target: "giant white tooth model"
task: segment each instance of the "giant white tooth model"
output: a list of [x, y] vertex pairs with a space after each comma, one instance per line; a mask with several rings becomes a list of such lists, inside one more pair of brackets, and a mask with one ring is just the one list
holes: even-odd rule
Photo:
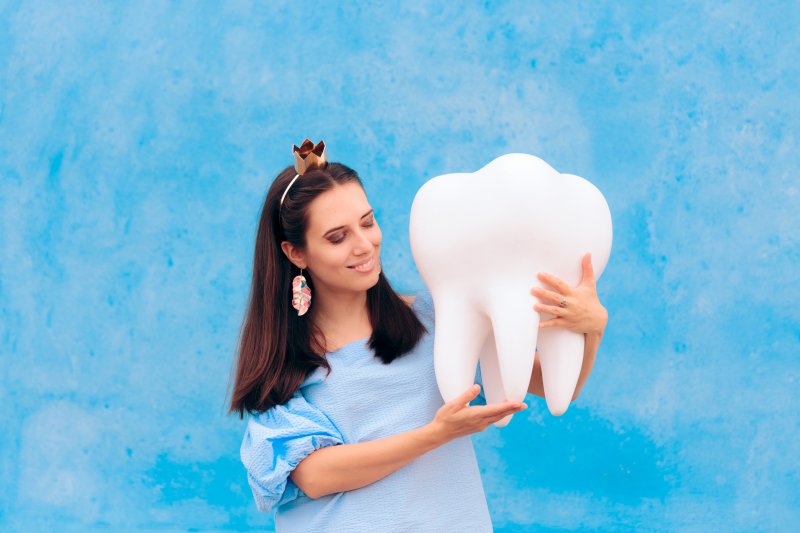
[[[532, 308], [538, 300], [529, 292], [533, 286], [548, 288], [537, 279], [537, 272], [551, 273], [574, 287], [581, 281], [581, 257], [590, 251], [595, 279], [599, 278], [608, 261], [612, 240], [612, 222], [609, 208], [602, 193], [583, 177], [560, 173], [536, 156], [515, 152], [498, 157], [475, 173], [454, 173], [437, 176], [426, 182], [415, 195], [410, 216], [410, 245], [416, 265], [431, 294], [435, 310], [434, 365], [438, 388], [446, 403], [472, 386], [479, 360], [486, 400], [490, 404], [505, 400], [522, 401], [526, 395], [538, 346], [547, 406], [554, 416], [566, 412], [575, 390], [583, 359], [584, 336], [561, 327], [538, 328], [539, 321], [553, 317]], [[511, 414], [494, 424], [500, 428], [510, 422]]]

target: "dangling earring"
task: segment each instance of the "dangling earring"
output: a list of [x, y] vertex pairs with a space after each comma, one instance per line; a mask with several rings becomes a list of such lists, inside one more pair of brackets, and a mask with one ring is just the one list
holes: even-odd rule
[[298, 316], [304, 315], [308, 310], [310, 306], [311, 294], [310, 288], [308, 287], [306, 279], [302, 274], [303, 269], [301, 267], [300, 275], [294, 277], [292, 284], [292, 298], [291, 302], [294, 309], [298, 310]]

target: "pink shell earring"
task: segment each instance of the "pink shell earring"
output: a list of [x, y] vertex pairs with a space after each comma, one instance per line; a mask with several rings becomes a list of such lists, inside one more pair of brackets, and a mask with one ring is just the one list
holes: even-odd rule
[[310, 288], [308, 287], [306, 279], [302, 274], [302, 267], [299, 275], [294, 277], [292, 284], [292, 298], [291, 302], [294, 309], [298, 310], [298, 316], [304, 315], [308, 310], [310, 306], [311, 294]]

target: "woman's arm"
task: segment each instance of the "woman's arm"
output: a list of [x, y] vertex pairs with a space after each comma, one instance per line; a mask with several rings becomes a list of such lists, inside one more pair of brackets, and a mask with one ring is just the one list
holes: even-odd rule
[[444, 443], [431, 425], [427, 425], [388, 437], [366, 442], [328, 446], [314, 451], [298, 464], [290, 475], [293, 482], [309, 497], [313, 499], [339, 492], [360, 488], [379, 480], [412, 461], [421, 455], [436, 448]]
[[528, 393], [544, 398], [543, 381], [541, 367], [539, 357], [535, 355], [534, 366], [532, 371], [528, 389]]
[[581, 370], [572, 400], [573, 401], [577, 398], [589, 375], [591, 373], [602, 338], [603, 332], [598, 333], [590, 333], [584, 334], [585, 340], [585, 346]]
[[485, 406], [468, 406], [469, 402], [477, 396], [480, 387], [476, 384], [438, 409], [433, 420], [424, 426], [388, 437], [366, 442], [328, 446], [316, 450], [300, 462], [290, 475], [295, 484], [310, 498], [318, 498], [326, 495], [360, 488], [380, 480], [423, 454], [455, 439], [481, 431], [504, 417], [517, 412], [527, 407], [524, 403], [507, 401]]

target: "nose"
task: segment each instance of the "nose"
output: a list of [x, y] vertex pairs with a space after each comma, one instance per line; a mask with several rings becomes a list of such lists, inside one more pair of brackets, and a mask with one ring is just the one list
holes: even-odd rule
[[374, 245], [370, 239], [365, 231], [359, 231], [358, 235], [359, 237], [354, 251], [357, 255], [368, 254], [374, 249]]

